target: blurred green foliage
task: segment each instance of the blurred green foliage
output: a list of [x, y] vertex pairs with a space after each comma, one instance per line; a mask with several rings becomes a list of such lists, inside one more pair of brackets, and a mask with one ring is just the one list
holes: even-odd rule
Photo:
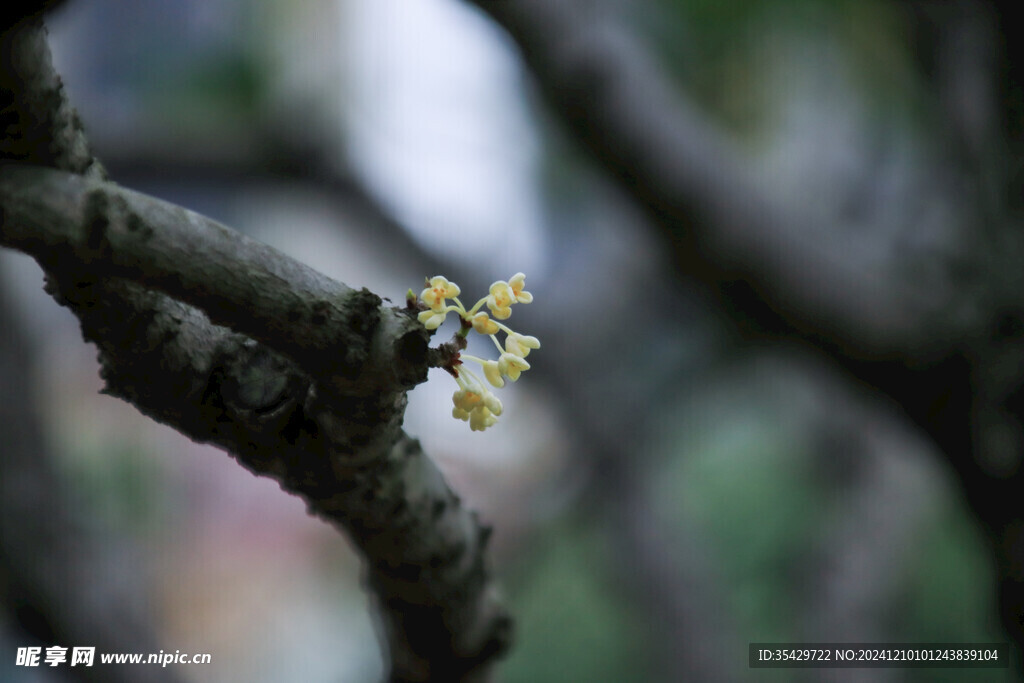
[[661, 0], [637, 8], [635, 21], [687, 94], [737, 134], [756, 134], [770, 112], [773, 99], [788, 96], [780, 88], [789, 89], [788, 76], [778, 73], [780, 61], [789, 50], [789, 58], [808, 66], [824, 63], [823, 50], [835, 50], [842, 55], [843, 75], [882, 116], [920, 114], [925, 100], [914, 64], [907, 22], [898, 4], [876, 0]]
[[[748, 386], [745, 398], [709, 392], [704, 406], [683, 420], [676, 419], [660, 445], [668, 451], [652, 476], [652, 502], [679, 539], [698, 538], [697, 545], [665, 549], [666, 554], [700, 549], [724, 596], [727, 619], [746, 642], [806, 642], [802, 571], [806, 571], [839, 509], [833, 491], [822, 484], [821, 466], [806, 437], [802, 439], [799, 415]], [[641, 637], [648, 617], [638, 613], [609, 572], [624, 560], [611, 556], [604, 528], [582, 520], [563, 520], [547, 530], [545, 543], [512, 580], [511, 602], [517, 621], [517, 644], [502, 671], [506, 681], [600, 681], [651, 680], [641, 671], [649, 653]], [[998, 623], [990, 557], [963, 501], [955, 495], [951, 477], [928, 477], [938, 483], [910, 548], [903, 551], [884, 591], [892, 600], [878, 616], [890, 642], [1007, 642]], [[895, 679], [908, 682], [1013, 681], [1013, 670], [920, 669], [902, 669]], [[795, 670], [758, 671], [758, 681], [809, 680]]]
[[[905, 633], [907, 639], [920, 642], [1006, 642], [1006, 637], [998, 622], [994, 569], [989, 551], [961, 501], [950, 499], [932, 519], [919, 541], [914, 563], [909, 569], [910, 580], [906, 582], [902, 603], [893, 611], [899, 618], [898, 629]], [[1012, 667], [1006, 670], [972, 670], [936, 669], [916, 670], [913, 680], [940, 683], [959, 681], [1011, 681], [1017, 679]]]
[[502, 679], [508, 683], [547, 681], [572, 681], [607, 682], [649, 680], [645, 667], [647, 660], [638, 619], [627, 600], [618, 594], [611, 577], [605, 574], [615, 565], [599, 529], [571, 520], [564, 520], [548, 531], [548, 538], [512, 581], [510, 600], [517, 621], [514, 647], [501, 669]]
[[67, 469], [65, 475], [74, 483], [76, 496], [80, 496], [92, 516], [110, 532], [138, 538], [163, 530], [166, 516], [175, 503], [168, 499], [165, 475], [159, 463], [145, 447], [137, 443], [115, 443], [105, 446], [99, 445], [102, 451], [93, 451], [94, 445], [84, 447], [86, 452], [77, 452], [73, 449], [61, 462]]
[[231, 52], [218, 59], [214, 59], [194, 65], [193, 71], [175, 73], [164, 85], [175, 94], [162, 102], [172, 108], [182, 95], [187, 95], [188, 99], [203, 103], [205, 107], [224, 109], [226, 114], [235, 117], [249, 113], [260, 104], [266, 88], [266, 71], [253, 56], [237, 52]]
[[783, 616], [793, 611], [790, 607], [794, 559], [804, 555], [815, 539], [826, 502], [821, 491], [813, 482], [795, 434], [763, 416], [738, 414], [695, 441], [680, 434], [686, 445], [670, 460], [658, 479], [655, 500], [670, 524], [687, 520], [710, 555], [707, 562], [716, 568], [719, 585], [727, 588], [728, 610], [751, 640], [786, 642], [800, 640], [796, 626]]

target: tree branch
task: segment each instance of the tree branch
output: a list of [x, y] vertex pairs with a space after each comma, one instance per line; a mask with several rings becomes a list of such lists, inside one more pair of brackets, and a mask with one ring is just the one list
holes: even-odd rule
[[[0, 113], [5, 127], [0, 143], [0, 159], [15, 160], [49, 166], [92, 177], [105, 178], [106, 173], [102, 166], [92, 155], [79, 118], [64, 96], [62, 83], [53, 68], [41, 18], [36, 16], [5, 27], [0, 36], [0, 54], [4, 68], [0, 70]], [[49, 2], [40, 2], [34, 12], [40, 12]]]
[[386, 392], [411, 387], [425, 379], [426, 333], [414, 318], [380, 306], [381, 299], [366, 290], [354, 291], [269, 247], [186, 209], [107, 183], [49, 169], [11, 166], [0, 167], [0, 202], [6, 209], [3, 245], [24, 251], [57, 270], [73, 266], [92, 277], [120, 277], [133, 280], [204, 310], [213, 322], [235, 329], [291, 357], [313, 376], [336, 383], [360, 382], [368, 388]]
[[367, 560], [367, 582], [377, 598], [394, 681], [482, 680], [510, 640], [510, 620], [498, 601], [483, 558], [489, 532], [460, 502], [418, 443], [401, 430], [407, 389], [426, 378], [428, 334], [410, 312], [381, 306], [377, 296], [345, 287], [268, 248], [198, 215], [106, 183], [51, 67], [40, 23], [30, 21], [2, 34], [4, 62], [15, 67], [4, 75], [4, 111], [12, 120], [0, 158], [44, 164], [70, 172], [10, 166], [0, 169], [0, 243], [32, 253], [47, 272], [47, 290], [79, 318], [85, 339], [97, 344], [107, 393], [127, 400], [144, 413], [195, 440], [220, 446], [254, 473], [272, 477], [307, 502], [310, 511], [345, 531]]
[[[488, 533], [458, 501], [418, 444], [400, 429], [408, 386], [426, 378], [426, 334], [410, 315], [391, 309], [366, 308], [366, 295], [335, 284], [263, 246], [239, 237], [237, 257], [228, 245], [235, 233], [202, 218], [143, 196], [46, 168], [0, 168], [0, 204], [4, 218], [0, 243], [34, 254], [49, 273], [48, 290], [79, 317], [85, 338], [98, 344], [106, 392], [131, 402], [144, 413], [196, 440], [221, 446], [252, 472], [278, 479], [283, 488], [306, 499], [311, 512], [346, 530], [369, 561], [368, 578], [383, 611], [396, 680], [458, 680], [505, 649], [510, 622], [494, 597], [482, 559]], [[276, 292], [287, 299], [291, 310], [328, 311], [320, 327], [340, 324], [329, 313], [339, 300], [365, 317], [375, 313], [383, 323], [355, 325], [343, 330], [352, 347], [368, 350], [354, 363], [338, 348], [342, 361], [325, 361], [327, 340], [314, 336], [307, 348], [296, 331], [317, 320], [301, 319], [291, 328], [273, 319]], [[199, 311], [128, 281], [127, 276], [178, 294], [270, 342], [265, 345], [211, 323]], [[217, 282], [217, 274], [228, 271], [251, 273], [269, 283], [266, 297], [244, 282], [232, 290], [233, 279]], [[252, 306], [269, 327], [245, 319], [245, 306]], [[219, 271], [201, 255], [205, 249], [224, 260]], [[326, 367], [346, 379], [342, 382], [309, 371]], [[90, 241], [90, 225], [104, 225], [103, 239]], [[95, 190], [116, 200], [98, 209]], [[329, 304], [315, 297], [332, 290], [340, 294]], [[272, 349], [276, 346], [301, 359], [301, 366]], [[174, 247], [176, 238], [196, 251]], [[174, 258], [181, 258], [181, 272], [174, 272]]]
[[[148, 415], [197, 441], [221, 446], [250, 471], [279, 480], [282, 488], [305, 499], [311, 512], [344, 530], [367, 559], [367, 579], [382, 611], [395, 680], [459, 680], [500, 653], [507, 644], [509, 621], [494, 596], [483, 558], [488, 533], [460, 503], [418, 443], [399, 430], [405, 396], [385, 398], [382, 406], [378, 396], [337, 395], [325, 400], [309, 377], [288, 360], [243, 336], [212, 325], [197, 310], [118, 279], [82, 286], [59, 280], [49, 285], [79, 317], [85, 338], [98, 344], [106, 392], [128, 401]], [[358, 445], [349, 432], [385, 418], [372, 429], [375, 437]]]

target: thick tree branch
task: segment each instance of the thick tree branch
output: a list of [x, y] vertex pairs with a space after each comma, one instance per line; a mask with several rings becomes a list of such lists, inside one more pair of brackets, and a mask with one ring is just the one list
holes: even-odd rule
[[79, 318], [84, 337], [98, 346], [106, 392], [127, 400], [144, 413], [195, 440], [219, 445], [254, 473], [272, 477], [306, 501], [311, 512], [345, 530], [367, 560], [367, 580], [379, 606], [394, 681], [480, 680], [486, 677], [491, 661], [508, 646], [510, 621], [498, 601], [483, 558], [488, 532], [451, 492], [437, 468], [401, 428], [408, 388], [426, 379], [428, 335], [409, 312], [381, 306], [377, 296], [348, 289], [282, 255], [195, 214], [106, 183], [52, 70], [39, 22], [27, 22], [4, 33], [0, 42], [5, 62], [14, 66], [3, 78], [4, 112], [10, 122], [0, 158], [52, 166], [63, 171], [9, 166], [0, 170], [0, 243], [32, 253], [47, 272], [48, 291]]
[[[0, 114], [4, 127], [3, 136], [0, 140], [0, 158], [45, 165], [93, 177], [104, 178], [106, 174], [102, 166], [92, 155], [79, 118], [64, 96], [59, 76], [54, 71], [41, 20], [37, 17], [24, 20], [4, 30], [0, 37], [0, 90]], [[38, 3], [37, 13], [48, 3]]]
[[[426, 378], [426, 332], [407, 314], [383, 308], [396, 322], [350, 327], [342, 332], [367, 352], [354, 368], [334, 360], [326, 367], [349, 379], [340, 383], [309, 371], [325, 369], [315, 336], [308, 354], [295, 332], [278, 323], [266, 329], [244, 318], [244, 306], [265, 307], [261, 315], [272, 322], [273, 301], [243, 283], [238, 294], [213, 271], [203, 278], [204, 248], [225, 259], [222, 268], [255, 273], [300, 310], [331, 310], [315, 298], [332, 287], [343, 303], [352, 292], [268, 249], [239, 237], [238, 256], [226, 245], [234, 233], [203, 218], [107, 184], [90, 184], [73, 175], [43, 169], [7, 167], [0, 171], [0, 207], [4, 212], [0, 243], [21, 248], [37, 257], [50, 274], [49, 291], [80, 318], [85, 338], [98, 344], [106, 392], [131, 402], [143, 412], [194, 439], [223, 447], [251, 471], [278, 479], [283, 488], [306, 499], [311, 512], [346, 530], [369, 561], [368, 579], [382, 606], [396, 680], [459, 680], [502, 651], [507, 643], [509, 621], [493, 595], [482, 559], [487, 534], [450, 491], [435, 466], [400, 428], [408, 386]], [[268, 340], [267, 346], [211, 323], [200, 311], [127, 281], [130, 276], [147, 285], [155, 283]], [[183, 254], [163, 232], [179, 233], [175, 218], [193, 232], [176, 237], [197, 250]], [[89, 206], [89, 192], [98, 187], [118, 208]], [[151, 251], [151, 244], [164, 245], [183, 262], [178, 274], [165, 254]], [[90, 242], [89, 225], [104, 225], [103, 239]], [[283, 347], [298, 363], [270, 349]], [[144, 209], [130, 214], [122, 203]], [[300, 282], [289, 290], [289, 274]]]
[[[51, 281], [50, 287], [80, 319], [85, 338], [98, 344], [106, 392], [129, 401], [147, 415], [194, 439], [224, 448], [250, 471], [279, 480], [283, 489], [303, 497], [312, 513], [345, 530], [368, 561], [367, 577], [379, 603], [390, 648], [393, 680], [459, 680], [500, 652], [507, 642], [509, 620], [496, 600], [482, 560], [487, 534], [448, 488], [442, 476], [417, 443], [399, 430], [405, 396], [333, 395], [329, 400], [318, 394], [314, 383], [294, 364], [244, 336], [210, 324], [199, 311], [121, 280], [90, 283], [62, 276]], [[373, 440], [353, 439], [350, 433], [376, 421]]]
[[93, 277], [124, 277], [203, 309], [214, 322], [243, 333], [296, 360], [310, 375], [341, 384], [357, 381], [381, 392], [408, 388], [423, 380], [426, 335], [415, 319], [380, 306], [381, 299], [365, 290], [355, 292], [268, 246], [244, 236], [198, 214], [115, 185], [49, 169], [8, 166], [0, 168], [0, 203], [6, 208], [3, 244], [30, 254], [56, 268], [68, 263], [91, 265]]

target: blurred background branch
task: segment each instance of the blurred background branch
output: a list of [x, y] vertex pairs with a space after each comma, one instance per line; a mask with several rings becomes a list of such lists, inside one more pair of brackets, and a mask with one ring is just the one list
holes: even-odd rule
[[[836, 360], [847, 373], [895, 399], [916, 423], [926, 429], [960, 473], [963, 488], [992, 539], [999, 559], [1005, 625], [1019, 645], [1024, 643], [1021, 556], [1016, 520], [1024, 516], [1018, 492], [1024, 479], [988, 469], [990, 444], [978, 428], [979, 414], [1006, 404], [1005, 394], [989, 403], [985, 368], [999, 355], [1020, 353], [1020, 342], [1006, 340], [999, 328], [1016, 327], [1022, 302], [1019, 288], [1021, 247], [1017, 225], [1004, 219], [993, 225], [990, 178], [977, 175], [976, 154], [960, 157], [971, 164], [959, 171], [972, 189], [963, 199], [967, 221], [945, 245], [907, 243], [904, 230], [883, 233], [884, 225], [859, 222], [857, 232], [838, 240], [827, 231], [812, 228], [816, 221], [798, 206], [780, 204], [778, 196], [762, 193], [734, 151], [735, 147], [681, 98], [634, 38], [602, 3], [516, 1], [478, 4], [508, 30], [520, 46], [541, 87], [571, 131], [634, 199], [654, 216], [687, 276], [717, 289], [716, 297], [747, 336], [809, 341]], [[960, 72], [940, 65], [934, 75], [947, 79], [937, 90], [945, 96], [943, 110], [966, 148], [986, 115], [966, 109], [988, 92], [954, 95], [966, 79]], [[949, 36], [944, 59], [970, 29], [985, 32], [984, 15], [967, 7], [938, 19]], [[1001, 411], [1018, 434], [1024, 414]], [[973, 54], [983, 59], [987, 44], [982, 39]], [[1018, 439], [1012, 448], [1019, 460], [1022, 444]], [[973, 222], [990, 227], [967, 232]]]

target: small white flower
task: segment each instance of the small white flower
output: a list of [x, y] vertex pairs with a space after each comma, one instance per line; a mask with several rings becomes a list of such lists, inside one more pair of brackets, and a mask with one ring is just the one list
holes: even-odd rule
[[492, 393], [485, 391], [481, 392], [470, 389], [461, 389], [453, 394], [453, 402], [455, 406], [452, 412], [454, 418], [469, 422], [472, 431], [482, 431], [497, 423], [497, 416], [501, 414], [503, 408], [501, 403]]
[[472, 319], [472, 326], [478, 333], [486, 335], [496, 334], [499, 330], [497, 323], [490, 319], [487, 313], [483, 312], [478, 312]]
[[496, 388], [500, 388], [504, 386], [504, 384], [499, 367], [498, 361], [491, 360], [483, 363], [482, 365], [484, 374], [489, 383]]
[[511, 314], [511, 305], [514, 301], [514, 294], [512, 289], [506, 281], [497, 281], [492, 284], [489, 291], [489, 295], [486, 300], [486, 304], [491, 311], [495, 318], [502, 320], [509, 318]]
[[476, 391], [469, 389], [459, 389], [453, 396], [453, 402], [457, 408], [468, 412], [484, 402], [482, 392]]
[[423, 324], [426, 329], [431, 330], [437, 329], [444, 321], [447, 313], [443, 311], [437, 312], [430, 310], [419, 312], [418, 317], [419, 322]]
[[540, 342], [536, 337], [515, 333], [511, 333], [506, 337], [505, 344], [505, 352], [524, 358], [529, 354], [531, 349], [540, 349]]
[[491, 392], [487, 392], [484, 398], [484, 406], [492, 413], [496, 416], [500, 416], [503, 411], [503, 406], [500, 400]]
[[501, 374], [507, 376], [510, 380], [514, 382], [518, 380], [522, 372], [530, 368], [529, 363], [521, 357], [510, 353], [503, 353], [498, 360], [498, 366]]
[[472, 431], [483, 431], [489, 427], [497, 423], [497, 418], [492, 415], [490, 410], [484, 406], [471, 412], [469, 420]]
[[532, 302], [533, 298], [531, 293], [524, 291], [525, 283], [525, 274], [518, 272], [508, 282], [513, 294], [515, 302], [527, 304]]
[[454, 283], [450, 282], [443, 276], [436, 276], [430, 279], [428, 287], [421, 292], [420, 298], [436, 313], [441, 312], [445, 306], [445, 299], [450, 298], [457, 297], [461, 292], [460, 288]]

